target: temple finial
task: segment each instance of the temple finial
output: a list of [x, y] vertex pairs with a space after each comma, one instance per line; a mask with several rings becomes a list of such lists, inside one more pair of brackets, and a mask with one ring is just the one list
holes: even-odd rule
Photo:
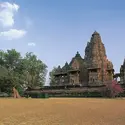
[[99, 35], [99, 33], [95, 30], [93, 34], [94, 35]]

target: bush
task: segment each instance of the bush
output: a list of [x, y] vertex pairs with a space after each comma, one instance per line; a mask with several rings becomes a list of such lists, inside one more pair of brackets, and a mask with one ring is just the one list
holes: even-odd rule
[[89, 92], [88, 95], [88, 97], [102, 97], [102, 94], [99, 92]]
[[119, 92], [118, 97], [125, 97], [125, 92], [121, 93], [120, 94]]
[[49, 98], [49, 96], [46, 92], [45, 94], [41, 93], [31, 93], [27, 95], [27, 97], [36, 98]]
[[9, 95], [7, 93], [1, 92], [0, 93], [0, 97], [9, 97]]

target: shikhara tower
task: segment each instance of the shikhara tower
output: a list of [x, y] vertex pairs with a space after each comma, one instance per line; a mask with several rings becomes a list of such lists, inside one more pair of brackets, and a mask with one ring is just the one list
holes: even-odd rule
[[88, 78], [88, 84], [91, 85], [99, 85], [103, 84], [108, 81], [113, 79], [113, 75], [114, 71], [112, 62], [110, 62], [107, 58], [105, 47], [103, 43], [102, 42], [101, 37], [99, 33], [95, 31], [92, 35], [90, 42], [87, 43], [87, 46], [85, 50], [85, 55], [84, 60], [87, 66]]

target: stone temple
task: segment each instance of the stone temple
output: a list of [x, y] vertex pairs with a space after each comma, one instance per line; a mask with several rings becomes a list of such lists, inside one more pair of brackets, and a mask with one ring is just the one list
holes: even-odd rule
[[112, 62], [107, 59], [107, 57], [105, 47], [101, 39], [101, 37], [99, 33], [95, 31], [92, 35], [90, 41], [91, 42], [88, 42], [86, 47], [85, 50], [85, 56], [83, 57], [82, 58], [78, 51], [75, 56], [75, 58], [74, 56], [69, 64], [68, 65], [67, 61], [63, 67], [58, 66], [58, 67], [54, 75], [56, 85], [73, 85], [78, 84], [84, 86], [99, 86], [103, 85], [107, 82], [113, 79], [114, 71]]
[[125, 58], [122, 66], [121, 64], [120, 73], [118, 75], [120, 78], [120, 84], [125, 84]]

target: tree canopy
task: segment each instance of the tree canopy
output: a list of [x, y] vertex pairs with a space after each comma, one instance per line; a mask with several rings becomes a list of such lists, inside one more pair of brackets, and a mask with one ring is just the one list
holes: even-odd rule
[[0, 54], [0, 91], [10, 93], [12, 91], [12, 87], [16, 87], [19, 90], [23, 90], [28, 87], [35, 87], [37, 86], [42, 87], [45, 83], [45, 79], [47, 71], [47, 66], [39, 59], [38, 59], [36, 55], [31, 52], [26, 53], [24, 57], [22, 57], [20, 52], [18, 52], [14, 49], [10, 49], [12, 50], [2, 51], [1, 49]]
[[49, 73], [50, 86], [55, 85], [56, 85], [56, 80], [55, 82], [54, 74], [56, 73], [57, 67], [53, 67], [52, 71], [50, 72]]

